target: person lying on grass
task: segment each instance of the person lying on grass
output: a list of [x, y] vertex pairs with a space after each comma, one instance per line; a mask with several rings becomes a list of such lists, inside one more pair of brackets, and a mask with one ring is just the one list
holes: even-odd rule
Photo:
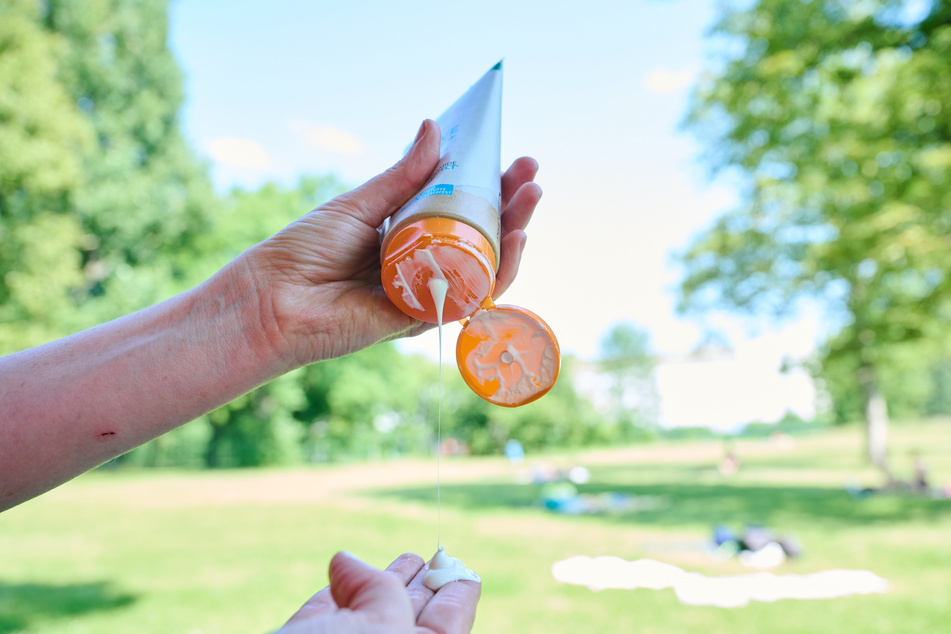
[[[418, 334], [432, 327], [401, 312], [387, 298], [381, 286], [378, 227], [424, 185], [438, 163], [440, 132], [435, 121], [425, 120], [407, 154], [392, 167], [361, 186], [326, 203], [263, 242], [250, 248], [201, 285], [156, 305], [72, 336], [0, 358], [0, 511], [8, 509], [226, 403], [280, 375], [310, 363], [342, 356], [382, 341]], [[422, 593], [415, 581], [423, 561], [413, 554], [399, 558], [384, 572], [344, 555], [331, 560], [331, 586], [314, 596], [285, 628], [291, 632], [372, 631], [390, 618], [411, 618], [408, 632], [417, 624], [444, 632], [469, 631], [479, 595], [478, 583], [452, 582], [435, 595]], [[526, 238], [524, 231], [542, 194], [534, 179], [538, 163], [523, 156], [502, 175], [502, 239], [495, 297], [509, 287], [517, 273]], [[364, 611], [385, 620], [361, 620]], [[388, 624], [386, 632], [404, 631]], [[437, 621], [453, 627], [436, 627]]]

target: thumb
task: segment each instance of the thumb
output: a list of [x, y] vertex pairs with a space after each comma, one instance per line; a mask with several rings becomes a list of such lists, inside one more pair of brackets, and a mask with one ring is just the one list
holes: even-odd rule
[[407, 593], [404, 586], [396, 576], [388, 572], [379, 570], [369, 565], [347, 552], [339, 552], [331, 559], [329, 572], [330, 580], [330, 589], [334, 600], [338, 607], [366, 613], [384, 622], [413, 624], [415, 621], [413, 610]]
[[354, 217], [373, 227], [379, 226], [385, 218], [392, 214], [425, 184], [435, 168], [439, 158], [440, 136], [439, 126], [434, 120], [426, 119], [422, 124], [412, 145], [404, 157], [387, 170], [337, 199], [346, 204]]

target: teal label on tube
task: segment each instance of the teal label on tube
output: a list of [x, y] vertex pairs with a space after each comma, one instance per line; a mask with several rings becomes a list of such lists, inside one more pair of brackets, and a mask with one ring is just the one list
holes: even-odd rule
[[438, 184], [428, 188], [419, 193], [409, 204], [414, 203], [423, 198], [435, 195], [452, 195], [454, 186], [453, 184]]

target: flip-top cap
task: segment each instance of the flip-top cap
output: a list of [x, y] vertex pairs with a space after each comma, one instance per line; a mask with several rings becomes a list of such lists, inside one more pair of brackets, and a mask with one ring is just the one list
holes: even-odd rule
[[523, 308], [510, 305], [492, 306], [489, 300], [488, 306], [475, 312], [464, 326], [457, 340], [456, 356], [460, 373], [470, 388], [482, 398], [496, 405], [515, 407], [532, 402], [547, 393], [554, 384], [560, 369], [560, 349], [553, 331], [540, 317]]

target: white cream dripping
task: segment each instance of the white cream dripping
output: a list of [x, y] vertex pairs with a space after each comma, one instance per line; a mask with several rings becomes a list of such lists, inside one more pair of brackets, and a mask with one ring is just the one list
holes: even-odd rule
[[444, 548], [440, 546], [435, 554], [427, 565], [423, 578], [424, 585], [434, 591], [453, 581], [467, 580], [481, 583], [481, 578], [478, 574], [467, 568], [462, 561], [447, 554]]

